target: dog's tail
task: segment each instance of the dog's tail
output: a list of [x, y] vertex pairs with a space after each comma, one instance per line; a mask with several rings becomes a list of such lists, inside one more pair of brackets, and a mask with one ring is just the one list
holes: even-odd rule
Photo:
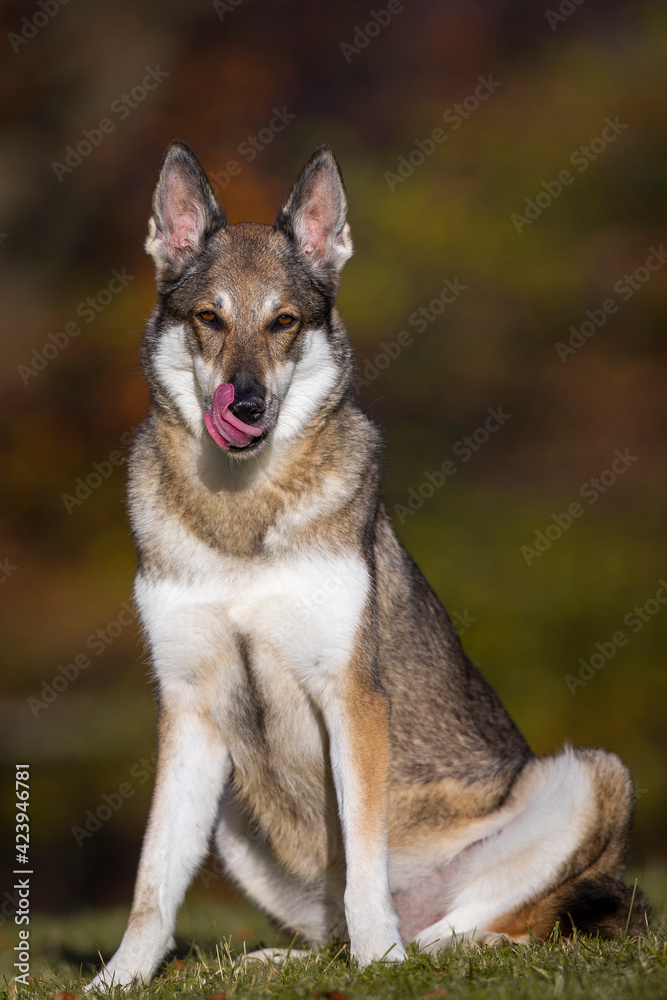
[[558, 921], [563, 938], [570, 936], [575, 932], [600, 935], [607, 938], [625, 934], [635, 936], [647, 925], [650, 909], [647, 899], [637, 885], [628, 886], [619, 879], [606, 874], [596, 873], [576, 877], [562, 886], [554, 893], [552, 900], [555, 905], [552, 919]]
[[546, 940], [555, 932], [568, 939], [575, 934], [589, 934], [609, 938], [638, 935], [647, 925], [650, 909], [645, 896], [636, 886], [627, 886], [620, 879], [605, 873], [587, 871], [571, 878], [543, 897], [526, 903], [494, 922], [489, 928], [494, 936], [501, 935], [523, 944], [533, 940]]

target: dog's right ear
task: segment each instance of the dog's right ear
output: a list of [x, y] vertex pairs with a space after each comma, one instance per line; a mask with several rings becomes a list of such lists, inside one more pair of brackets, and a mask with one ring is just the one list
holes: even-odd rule
[[226, 225], [226, 216], [219, 206], [207, 177], [194, 153], [186, 144], [180, 141], [173, 141], [166, 150], [152, 202], [152, 215], [149, 221], [149, 231], [144, 247], [153, 259], [159, 284], [178, 279], [201, 251], [208, 236]]

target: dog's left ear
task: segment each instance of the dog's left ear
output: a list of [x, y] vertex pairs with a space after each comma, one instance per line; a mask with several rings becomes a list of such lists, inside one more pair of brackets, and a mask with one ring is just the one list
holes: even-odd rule
[[197, 158], [189, 146], [180, 141], [173, 141], [166, 150], [152, 202], [153, 211], [149, 223], [149, 231], [144, 247], [154, 260], [158, 282], [168, 282], [178, 279], [202, 249], [207, 238], [226, 224], [226, 217], [215, 197], [207, 177]]
[[276, 218], [276, 227], [294, 241], [297, 252], [314, 277], [334, 293], [337, 289], [339, 273], [353, 251], [350, 228], [347, 222], [347, 199], [339, 167], [331, 148], [327, 144], [317, 148], [304, 167], [283, 207]]

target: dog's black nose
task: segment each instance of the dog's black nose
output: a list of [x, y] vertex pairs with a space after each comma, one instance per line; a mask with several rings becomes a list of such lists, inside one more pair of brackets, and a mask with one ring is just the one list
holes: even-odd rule
[[266, 409], [265, 395], [263, 389], [257, 385], [246, 388], [245, 391], [237, 389], [235, 385], [235, 398], [229, 408], [237, 418], [249, 424], [253, 424], [259, 421]]

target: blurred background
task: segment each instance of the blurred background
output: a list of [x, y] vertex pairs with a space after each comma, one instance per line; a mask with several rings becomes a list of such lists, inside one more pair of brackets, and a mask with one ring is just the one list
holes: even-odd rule
[[[13, 765], [30, 764], [34, 912], [59, 915], [127, 909], [152, 787], [155, 714], [149, 668], [130, 604], [135, 559], [124, 503], [124, 452], [149, 403], [137, 360], [142, 327], [154, 301], [153, 273], [142, 248], [153, 187], [166, 143], [178, 136], [195, 148], [232, 220], [272, 221], [304, 160], [321, 141], [334, 146], [346, 181], [356, 253], [344, 271], [339, 304], [358, 356], [362, 404], [386, 431], [384, 495], [397, 530], [451, 612], [464, 643], [539, 754], [569, 743], [606, 746], [628, 761], [639, 789], [631, 868], [654, 875], [665, 861], [667, 806], [665, 485], [665, 305], [667, 12], [662, 4], [479, 2], [308, 3], [255, 0], [66, 3], [4, 3], [2, 101], [5, 126], [0, 165], [0, 233], [4, 420], [1, 427], [0, 599], [4, 658], [0, 740], [7, 771], [0, 946], [12, 949]], [[196, 891], [224, 907], [234, 896], [211, 862]]]

